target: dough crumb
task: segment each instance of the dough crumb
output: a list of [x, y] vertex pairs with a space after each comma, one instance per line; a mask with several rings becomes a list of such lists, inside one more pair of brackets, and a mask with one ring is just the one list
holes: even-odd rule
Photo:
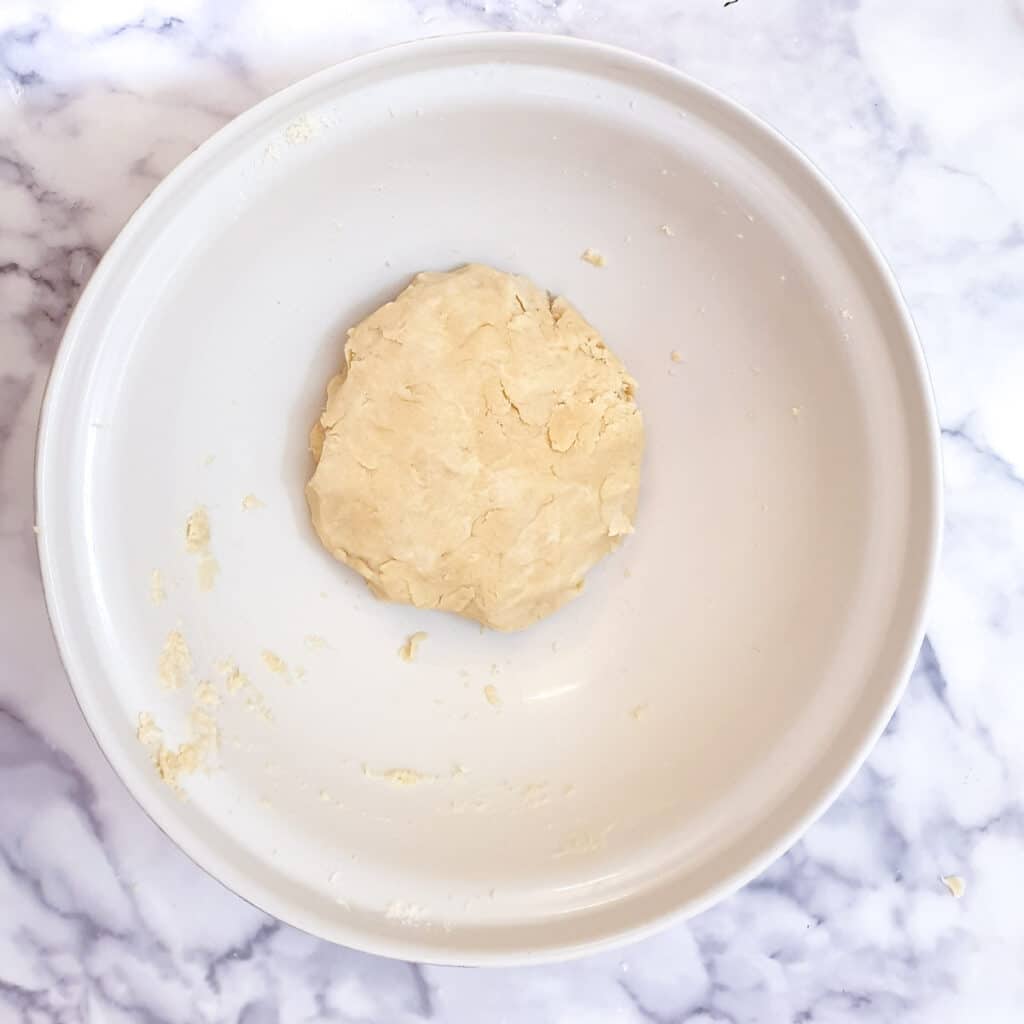
[[142, 745], [149, 746], [162, 742], [163, 734], [162, 730], [157, 726], [151, 714], [147, 712], [141, 712], [138, 716], [137, 738]]
[[388, 919], [396, 920], [405, 925], [416, 925], [422, 922], [426, 914], [425, 908], [416, 904], [394, 899], [386, 908], [385, 915]]
[[301, 144], [307, 142], [318, 134], [319, 128], [309, 115], [301, 115], [292, 121], [285, 130], [285, 135], [288, 142], [292, 144]]
[[549, 786], [545, 781], [540, 783], [528, 783], [521, 788], [520, 795], [527, 806], [533, 808], [543, 806], [550, 802]]
[[362, 770], [364, 776], [371, 779], [387, 781], [400, 786], [410, 786], [434, 781], [434, 777], [408, 768], [400, 768], [379, 772], [374, 771], [367, 765], [363, 763]]
[[199, 506], [187, 517], [185, 529], [185, 546], [188, 553], [200, 556], [197, 571], [199, 589], [204, 592], [212, 590], [220, 567], [209, 551], [211, 536], [211, 529], [208, 513], [204, 507]]
[[218, 574], [220, 570], [219, 564], [215, 559], [208, 555], [204, 555], [200, 559], [197, 570], [197, 576], [199, 587], [201, 591], [207, 592], [213, 589]]
[[254, 688], [250, 688], [246, 691], [245, 706], [246, 710], [259, 716], [269, 722], [273, 721], [273, 714], [266, 704], [262, 693]]
[[221, 697], [213, 685], [208, 681], [203, 680], [196, 686], [195, 697], [196, 701], [200, 704], [215, 707], [221, 703]]
[[153, 605], [158, 605], [164, 602], [167, 596], [163, 583], [162, 575], [159, 569], [153, 569], [150, 574], [149, 600]]
[[265, 507], [264, 502], [259, 499], [256, 495], [250, 493], [243, 497], [241, 503], [243, 510], [251, 510]]
[[958, 899], [962, 898], [966, 890], [966, 881], [962, 876], [956, 875], [948, 875], [940, 877], [942, 882], [954, 898]]
[[670, 354], [671, 361], [678, 364], [683, 362], [683, 357], [681, 353], [677, 350], [672, 350]]
[[791, 409], [791, 414], [794, 418], [798, 418], [801, 414], [801, 407], [797, 406], [793, 406]]
[[222, 659], [217, 664], [218, 670], [224, 678], [227, 691], [232, 694], [236, 693], [249, 684], [249, 679], [247, 675], [241, 671], [235, 663], [227, 659]]
[[199, 751], [193, 744], [186, 742], [175, 748], [160, 746], [155, 755], [155, 761], [158, 773], [161, 779], [175, 790], [180, 788], [179, 780], [181, 776], [195, 772], [199, 766]]
[[670, 226], [666, 224], [662, 224], [659, 229], [662, 233], [668, 237], [675, 237], [675, 232]]
[[172, 630], [168, 634], [158, 659], [158, 671], [162, 686], [166, 689], [174, 690], [180, 688], [186, 680], [192, 665], [191, 653], [181, 632], [177, 630]]
[[185, 535], [185, 544], [187, 552], [195, 554], [203, 553], [207, 550], [211, 537], [211, 532], [208, 512], [200, 505], [186, 518]]
[[604, 848], [607, 844], [607, 838], [614, 825], [610, 824], [599, 831], [588, 828], [581, 829], [568, 835], [560, 850], [554, 856], [556, 860], [567, 856], [584, 855], [596, 852]]
[[606, 259], [602, 253], [594, 248], [588, 248], [583, 251], [580, 258], [584, 261], [596, 267], [602, 268], [607, 265]]
[[483, 691], [485, 698], [490, 705], [497, 707], [502, 705], [502, 701], [496, 687], [492, 684], [484, 686]]
[[409, 636], [401, 647], [397, 650], [401, 659], [406, 662], [412, 662], [415, 658], [419, 647], [428, 637], [428, 633], [421, 631], [417, 631]]
[[218, 745], [218, 730], [214, 719], [200, 707], [193, 707], [189, 714], [189, 727], [188, 738], [176, 748], [163, 744], [163, 733], [149, 713], [140, 713], [138, 717], [137, 737], [149, 751], [160, 778], [173, 789], [180, 793], [180, 780], [182, 776], [193, 773], [201, 767]]
[[267, 668], [272, 672], [276, 674], [283, 675], [287, 674], [287, 665], [285, 661], [274, 652], [265, 648], [261, 653], [261, 659]]
[[646, 716], [648, 709], [648, 704], [639, 704], [632, 708], [630, 713], [633, 718], [638, 721], [642, 720]]
[[314, 650], [326, 648], [328, 645], [327, 641], [321, 636], [317, 634], [307, 634], [304, 638], [304, 642], [307, 648]]

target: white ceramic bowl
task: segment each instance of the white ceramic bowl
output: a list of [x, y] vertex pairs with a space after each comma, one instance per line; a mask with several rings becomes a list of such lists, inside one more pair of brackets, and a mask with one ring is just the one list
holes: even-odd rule
[[[71, 321], [48, 388], [37, 455], [40, 553], [53, 627], [82, 709], [114, 768], [155, 821], [207, 871], [268, 912], [331, 940], [389, 955], [466, 965], [560, 958], [624, 939], [705, 907], [753, 876], [795, 839], [846, 783], [891, 714], [921, 637], [922, 609], [937, 550], [939, 500], [936, 431], [926, 375], [911, 323], [886, 265], [834, 191], [787, 142], [737, 107], [668, 68], [621, 51], [565, 39], [489, 34], [416, 43], [350, 61], [287, 89], [230, 124], [182, 164], [138, 211], [97, 270]], [[592, 573], [582, 599], [523, 634], [496, 635], [453, 617], [379, 603], [316, 542], [305, 507], [306, 435], [342, 353], [345, 329], [405, 285], [413, 273], [473, 260], [522, 273], [578, 305], [636, 376], [649, 434], [636, 535]], [[183, 738], [193, 685], [172, 693], [159, 686], [157, 655], [174, 627], [191, 646], [195, 680], [210, 679], [222, 695], [220, 768], [185, 779], [186, 800], [162, 783], [135, 733], [139, 711], [151, 712], [170, 743]], [[207, 506], [220, 573], [213, 591], [203, 592], [182, 538], [186, 515]], [[270, 722], [217, 680], [218, 659], [235, 659], [273, 713]], [[430, 634], [411, 665], [396, 649], [416, 629]], [[161, 570], [167, 601], [149, 602], [151, 570]], [[398, 768], [429, 776], [413, 786], [385, 776]], [[288, 677], [265, 667], [264, 649], [288, 663]], [[579, 259], [588, 246], [606, 255], [604, 269]], [[242, 508], [251, 492], [265, 507]]]

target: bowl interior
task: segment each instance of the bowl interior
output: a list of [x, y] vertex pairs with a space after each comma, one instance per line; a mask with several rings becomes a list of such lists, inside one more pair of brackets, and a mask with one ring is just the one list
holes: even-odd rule
[[[415, 46], [336, 68], [269, 101], [202, 148], [147, 204], [98, 273], [72, 325], [48, 399], [39, 463], [43, 563], [54, 624], [82, 706], [116, 768], [157, 821], [204, 865], [243, 895], [299, 925], [363, 948], [463, 962], [568, 950], [640, 927], [672, 909], [692, 908], [755, 868], [833, 792], [891, 708], [915, 633], [934, 539], [934, 465], [927, 396], [910, 329], [886, 274], [826, 187], [780, 140], [704, 90], [642, 60], [566, 42], [476, 39]], [[424, 269], [447, 269], [472, 260], [524, 274], [580, 307], [637, 378], [648, 438], [636, 535], [592, 573], [581, 599], [523, 634], [497, 635], [449, 616], [382, 604], [318, 545], [302, 494], [311, 466], [305, 440], [342, 354], [345, 330]], [[219, 769], [184, 779], [185, 801], [160, 781], [135, 733], [138, 713], [150, 712], [170, 744], [186, 739], [199, 680], [218, 691]], [[200, 504], [208, 510], [219, 574], [208, 592], [182, 537], [186, 518]], [[162, 689], [157, 660], [170, 630], [187, 640], [194, 670], [182, 690]], [[218, 664], [233, 661], [252, 682], [233, 694]], [[396, 650], [417, 629], [429, 633], [412, 664]], [[150, 601], [152, 570], [159, 570], [167, 600]], [[607, 257], [602, 269], [579, 259], [588, 246]]]

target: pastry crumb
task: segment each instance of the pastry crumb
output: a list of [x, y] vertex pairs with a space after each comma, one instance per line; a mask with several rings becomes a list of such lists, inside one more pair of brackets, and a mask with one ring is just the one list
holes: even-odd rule
[[152, 604], [158, 605], [164, 602], [167, 596], [163, 583], [162, 575], [160, 569], [152, 569], [150, 575], [149, 599]]
[[195, 692], [195, 698], [198, 703], [209, 706], [216, 707], [221, 703], [221, 698], [215, 687], [208, 681], [203, 680], [198, 683]]
[[172, 630], [168, 634], [158, 659], [158, 671], [162, 686], [166, 689], [175, 690], [182, 686], [191, 670], [192, 662], [190, 650], [181, 632], [177, 630]]
[[966, 890], [966, 881], [962, 876], [956, 875], [949, 875], [945, 876], [941, 876], [941, 880], [952, 896], [957, 899], [962, 898]]
[[798, 418], [801, 414], [802, 410], [800, 406], [792, 406], [791, 409], [791, 414], [794, 418]]
[[671, 361], [678, 364], [683, 362], [683, 357], [681, 353], [677, 350], [672, 350], [670, 354]]
[[633, 718], [638, 721], [642, 720], [646, 715], [648, 710], [648, 706], [645, 702], [644, 704], [639, 704], [633, 707], [630, 713]]
[[201, 767], [210, 753], [216, 749], [218, 740], [218, 729], [212, 717], [200, 708], [194, 706], [189, 715], [189, 738], [177, 747], [166, 746], [163, 741], [163, 733], [149, 713], [140, 713], [138, 717], [137, 737], [149, 751], [159, 776], [169, 786], [180, 793], [180, 780], [183, 775], [194, 773]]
[[162, 743], [163, 734], [162, 730], [157, 726], [153, 717], [149, 712], [140, 712], [138, 716], [138, 722], [136, 735], [139, 742], [146, 746]]
[[267, 706], [264, 700], [262, 693], [255, 689], [249, 689], [245, 701], [245, 706], [246, 710], [258, 715], [266, 721], [273, 722], [273, 714]]
[[306, 647], [312, 650], [322, 649], [328, 646], [327, 642], [324, 637], [317, 634], [307, 634], [304, 638], [304, 642]]
[[428, 637], [428, 633], [421, 631], [417, 631], [409, 636], [404, 643], [397, 651], [401, 659], [406, 662], [412, 662], [415, 658], [419, 647]]
[[243, 497], [241, 503], [243, 510], [251, 510], [265, 507], [264, 502], [259, 499], [256, 495], [249, 493]]
[[205, 552], [211, 539], [211, 532], [208, 511], [200, 505], [186, 518], [185, 535], [185, 542], [186, 550], [190, 553], [197, 554]]
[[261, 659], [266, 667], [273, 673], [283, 675], [287, 673], [287, 664], [281, 657], [271, 650], [265, 649], [261, 653]]
[[197, 577], [200, 590], [207, 592], [213, 589], [220, 567], [218, 562], [208, 554], [204, 554], [200, 560], [197, 570]]
[[319, 133], [319, 128], [309, 115], [304, 114], [293, 120], [287, 127], [285, 131], [285, 136], [289, 144], [301, 144], [307, 142]]
[[549, 785], [545, 782], [539, 783], [528, 783], [521, 788], [520, 795], [527, 806], [533, 808], [543, 806], [550, 802]]
[[496, 687], [492, 684], [487, 684], [483, 689], [484, 696], [488, 703], [493, 706], [498, 707], [502, 705], [502, 701]]
[[211, 530], [208, 512], [204, 507], [199, 506], [186, 518], [185, 533], [185, 546], [188, 553], [200, 556], [197, 571], [197, 577], [200, 590], [205, 591], [212, 590], [219, 570], [219, 565], [209, 552], [209, 546], [211, 538]]
[[186, 742], [175, 748], [161, 746], [156, 753], [155, 760], [158, 773], [161, 779], [175, 790], [180, 788], [179, 781], [181, 776], [195, 772], [199, 766], [199, 753], [196, 746]]
[[595, 267], [602, 268], [607, 265], [606, 259], [601, 252], [593, 248], [588, 247], [581, 255], [581, 259]]
[[662, 233], [668, 237], [675, 237], [675, 232], [670, 226], [666, 224], [662, 224], [659, 229]]
[[398, 768], [380, 772], [372, 770], [365, 762], [362, 767], [362, 773], [367, 778], [391, 782], [400, 786], [410, 786], [434, 781], [434, 776], [421, 773], [415, 770], [407, 768]]
[[580, 829], [568, 835], [560, 850], [554, 855], [555, 859], [570, 856], [584, 855], [596, 852], [604, 848], [607, 844], [607, 839], [614, 826], [610, 824], [600, 830], [586, 828]]
[[249, 683], [248, 676], [240, 670], [236, 664], [228, 659], [221, 659], [217, 664], [217, 668], [224, 678], [226, 687], [229, 693], [236, 693]]
[[389, 919], [398, 921], [404, 925], [415, 925], [421, 922], [426, 914], [426, 910], [419, 905], [399, 900], [395, 900], [388, 905], [385, 911], [385, 916]]

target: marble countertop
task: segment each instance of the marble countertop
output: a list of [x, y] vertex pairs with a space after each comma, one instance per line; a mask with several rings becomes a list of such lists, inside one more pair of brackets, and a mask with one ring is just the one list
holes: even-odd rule
[[[1020, 1022], [1024, 1004], [1024, 207], [1024, 1], [736, 0], [343, 0], [331, 3], [209, 0], [7, 0], [0, 13], [0, 608], [0, 1022], [416, 1022], [536, 1024], [899, 1021]], [[264, 916], [205, 876], [154, 827], [123, 789], [94, 744], [66, 683], [44, 612], [32, 528], [33, 443], [42, 392], [67, 314], [104, 249], [139, 202], [180, 159], [231, 117], [273, 91], [326, 65], [398, 40], [483, 28], [565, 33], [619, 44], [671, 63], [745, 104], [792, 138], [846, 194], [893, 263], [921, 332], [941, 415], [947, 507], [944, 551], [925, 642], [906, 696], [882, 740], [844, 795], [796, 847], [753, 883], [711, 911], [631, 947], [565, 965], [487, 971], [424, 967], [379, 959], [323, 943]], [[967, 889], [956, 899], [940, 879], [960, 875]]]

